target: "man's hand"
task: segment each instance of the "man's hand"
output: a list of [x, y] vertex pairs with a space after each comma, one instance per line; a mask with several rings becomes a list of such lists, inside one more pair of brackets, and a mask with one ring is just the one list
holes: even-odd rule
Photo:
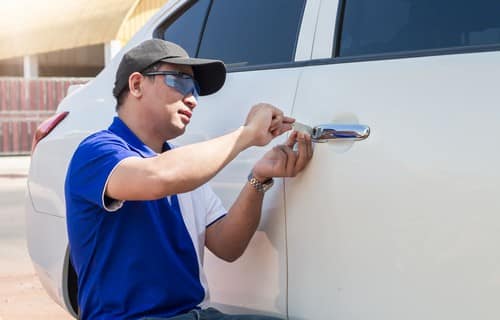
[[290, 117], [284, 116], [282, 111], [272, 105], [264, 103], [260, 103], [254, 106], [253, 106], [249, 113], [245, 122], [244, 128], [249, 137], [250, 145], [257, 146], [262, 146], [266, 145], [274, 138], [292, 129], [292, 124], [295, 120]]
[[[308, 134], [301, 132], [293, 131], [285, 144], [276, 146], [265, 154], [255, 165], [253, 171], [255, 178], [262, 182], [274, 177], [294, 177], [298, 173], [304, 169], [312, 157], [313, 153], [311, 138]], [[292, 150], [296, 142], [298, 145], [298, 150]]]
[[[256, 230], [259, 224], [264, 196], [262, 192], [256, 192], [254, 188], [247, 183], [225, 217], [210, 225], [207, 229], [205, 239], [206, 246], [217, 256], [227, 261], [234, 261], [243, 254]], [[262, 182], [273, 177], [283, 177], [294, 176], [306, 167], [313, 154], [311, 138], [308, 134], [293, 131], [284, 145], [276, 146], [265, 154], [256, 164], [253, 169], [254, 177]], [[283, 130], [287, 128], [287, 123], [283, 116], [278, 113], [282, 120], [268, 121], [264, 128], [273, 127], [264, 133], [265, 138], [269, 141], [277, 134], [281, 134]], [[252, 109], [259, 117], [261, 111]], [[293, 150], [295, 143], [299, 144], [297, 150]], [[265, 105], [264, 109], [273, 110]], [[249, 118], [254, 115], [250, 114]]]

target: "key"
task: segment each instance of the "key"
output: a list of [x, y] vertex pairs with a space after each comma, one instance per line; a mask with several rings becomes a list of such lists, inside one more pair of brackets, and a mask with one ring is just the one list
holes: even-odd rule
[[296, 121], [292, 124], [293, 130], [300, 132], [308, 133], [312, 137], [313, 129], [312, 127], [302, 123]]

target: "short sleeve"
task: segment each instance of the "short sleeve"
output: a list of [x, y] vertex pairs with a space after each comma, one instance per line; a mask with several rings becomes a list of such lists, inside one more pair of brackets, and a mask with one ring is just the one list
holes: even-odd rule
[[208, 227], [215, 222], [222, 218], [227, 214], [227, 210], [224, 207], [220, 199], [215, 193], [208, 183], [202, 186], [205, 203], [205, 207], [207, 211], [206, 218], [206, 227]]
[[112, 133], [108, 131], [102, 131], [85, 138], [75, 152], [72, 159], [67, 173], [66, 182], [66, 186], [69, 196], [87, 201], [102, 208], [107, 211], [116, 211], [122, 206], [123, 202], [105, 197], [105, 189], [110, 175], [120, 162], [126, 158], [139, 155], [130, 149], [125, 141]]

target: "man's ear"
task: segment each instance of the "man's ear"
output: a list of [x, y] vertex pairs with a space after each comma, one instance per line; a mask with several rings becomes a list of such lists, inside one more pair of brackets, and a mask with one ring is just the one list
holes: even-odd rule
[[138, 98], [142, 97], [143, 92], [142, 91], [142, 83], [144, 79], [144, 77], [141, 73], [137, 72], [133, 72], [129, 77], [129, 84], [130, 92], [134, 97]]

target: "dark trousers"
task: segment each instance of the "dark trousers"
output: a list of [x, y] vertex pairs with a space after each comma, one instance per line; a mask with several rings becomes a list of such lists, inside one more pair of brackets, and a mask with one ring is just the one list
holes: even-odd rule
[[283, 320], [275, 317], [255, 315], [231, 315], [225, 314], [213, 308], [209, 308], [207, 309], [195, 309], [183, 314], [172, 317], [166, 318], [148, 317], [140, 319], [142, 320]]

